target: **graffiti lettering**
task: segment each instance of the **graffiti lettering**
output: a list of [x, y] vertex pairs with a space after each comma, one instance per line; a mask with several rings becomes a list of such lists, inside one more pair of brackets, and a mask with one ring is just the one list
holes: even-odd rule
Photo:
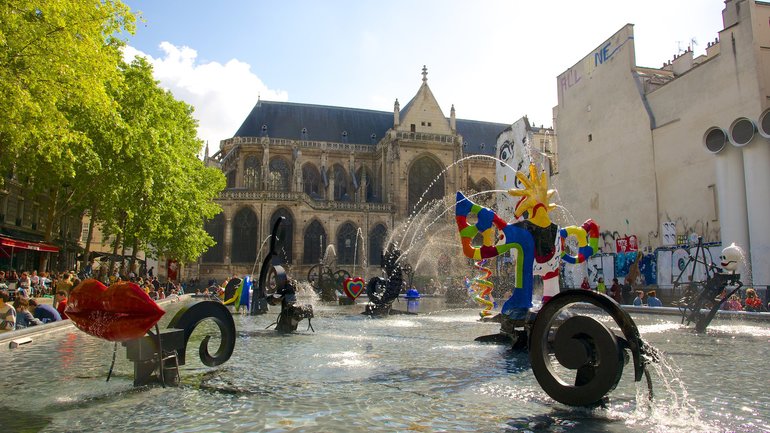
[[575, 85], [580, 81], [582, 77], [578, 75], [578, 71], [574, 69], [570, 69], [561, 77], [561, 83], [562, 91], [565, 91]]
[[606, 61], [610, 59], [616, 50], [609, 52], [609, 47], [611, 46], [611, 42], [607, 42], [604, 46], [594, 53], [594, 58], [595, 66], [602, 64]]

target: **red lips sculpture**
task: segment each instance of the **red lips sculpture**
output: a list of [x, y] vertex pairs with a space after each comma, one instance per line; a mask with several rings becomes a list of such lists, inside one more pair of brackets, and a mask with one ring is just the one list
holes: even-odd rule
[[150, 328], [156, 324], [165, 313], [137, 284], [130, 282], [120, 282], [112, 284], [109, 288], [96, 279], [87, 279], [71, 291], [65, 312], [79, 329], [91, 335], [111, 341], [125, 341], [142, 337]]

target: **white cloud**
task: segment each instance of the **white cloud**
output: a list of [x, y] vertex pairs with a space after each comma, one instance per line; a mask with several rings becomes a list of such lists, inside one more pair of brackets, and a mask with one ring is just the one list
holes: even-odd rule
[[186, 102], [194, 107], [194, 117], [199, 121], [198, 134], [201, 139], [208, 141], [212, 153], [219, 149], [219, 140], [231, 138], [259, 98], [276, 101], [288, 101], [288, 95], [286, 91], [270, 89], [252, 72], [249, 64], [233, 59], [223, 64], [217, 62], [197, 63], [197, 51], [189, 47], [178, 47], [168, 42], [162, 42], [159, 47], [164, 53], [161, 57], [155, 58], [130, 46], [124, 48], [124, 60], [129, 61], [138, 56], [144, 57], [153, 65], [155, 77], [163, 88], [170, 90], [175, 97]]

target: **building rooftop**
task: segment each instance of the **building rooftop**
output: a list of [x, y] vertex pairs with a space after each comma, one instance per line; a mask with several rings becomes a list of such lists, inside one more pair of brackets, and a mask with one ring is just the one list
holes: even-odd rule
[[[393, 126], [393, 112], [341, 107], [285, 102], [265, 101], [259, 100], [234, 135], [234, 137], [253, 137], [266, 136], [283, 139], [340, 142], [346, 142], [354, 144], [375, 145]], [[494, 155], [497, 135], [510, 125], [490, 122], [456, 119], [457, 133], [462, 135], [465, 143], [464, 153]]]

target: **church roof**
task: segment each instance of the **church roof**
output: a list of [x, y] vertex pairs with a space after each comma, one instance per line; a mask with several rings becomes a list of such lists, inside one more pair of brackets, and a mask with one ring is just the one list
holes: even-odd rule
[[[393, 125], [393, 113], [363, 109], [284, 102], [265, 101], [259, 100], [233, 137], [258, 137], [264, 135], [274, 138], [352, 143], [356, 144], [375, 145]], [[511, 125], [499, 123], [457, 119], [456, 124], [458, 133], [464, 137], [466, 154], [495, 154], [496, 135]], [[347, 133], [347, 137], [343, 139], [343, 133]], [[263, 126], [267, 128], [263, 135]], [[306, 135], [302, 133], [304, 128]]]

